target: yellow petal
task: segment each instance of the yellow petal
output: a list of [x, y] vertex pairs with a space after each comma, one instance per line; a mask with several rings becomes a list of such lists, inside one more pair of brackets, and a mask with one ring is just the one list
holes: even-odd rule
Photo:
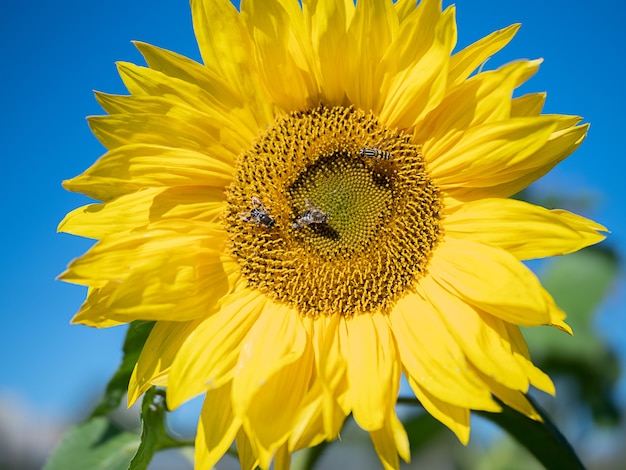
[[278, 448], [286, 444], [302, 405], [301, 401], [309, 378], [312, 357], [303, 357], [302, 361], [286, 366], [271, 377], [251, 400], [250, 408], [244, 422], [247, 433], [254, 439], [259, 450], [259, 459], [261, 467], [268, 468], [272, 458]]
[[[153, 187], [183, 186], [188, 187], [188, 191], [196, 191], [196, 196], [207, 194], [201, 199], [215, 201], [224, 199], [223, 190], [232, 180], [233, 168], [228, 159], [214, 158], [198, 151], [180, 149], [157, 145], [129, 144], [115, 149], [107, 153], [90, 168], [80, 175], [64, 182], [64, 187], [71, 191], [80, 192], [96, 199], [107, 201], [122, 195]], [[196, 205], [202, 201], [195, 201]]]
[[[398, 35], [388, 49], [380, 67], [390, 71], [382, 85], [382, 93], [386, 98], [380, 113], [380, 118], [390, 126], [409, 128], [439, 104], [445, 94], [448, 65], [450, 54], [456, 40], [456, 29], [454, 16], [455, 10], [452, 6], [442, 14], [440, 2], [436, 1], [422, 2], [414, 15], [402, 24]], [[421, 45], [416, 52], [415, 45]], [[410, 21], [413, 17], [416, 21]]]
[[263, 310], [246, 337], [239, 356], [233, 390], [233, 397], [236, 404], [235, 410], [243, 416], [249, 399], [277, 372], [284, 367], [300, 360], [308, 347], [306, 331], [297, 312], [281, 304], [276, 304], [266, 299]]
[[237, 452], [241, 469], [244, 470], [254, 470], [259, 464], [256, 452], [252, 444], [242, 428], [241, 428], [237, 434], [236, 439]]
[[394, 32], [397, 28], [397, 18], [391, 2], [384, 2], [369, 0], [358, 1], [351, 21], [348, 28], [346, 48], [342, 56], [343, 64], [340, 70], [344, 70], [345, 91], [348, 99], [355, 107], [376, 112], [380, 110], [380, 102], [381, 96], [380, 89], [385, 69], [380, 66], [380, 62], [392, 38]]
[[74, 319], [78, 323], [103, 317], [118, 321], [147, 320], [163, 320], [184, 321], [203, 316], [213, 307], [220, 298], [233, 290], [240, 276], [238, 265], [231, 257], [206, 246], [211, 244], [219, 246], [218, 240], [211, 239], [208, 232], [185, 235], [178, 231], [165, 230], [165, 224], [158, 224], [159, 228], [152, 231], [116, 234], [105, 238], [81, 258], [75, 260], [61, 278], [68, 281], [100, 288], [90, 292], [88, 299]]
[[[506, 251], [469, 240], [446, 237], [446, 240], [437, 247], [430, 265], [430, 272], [435, 280], [448, 291], [486, 312], [511, 323], [526, 326], [546, 324], [551, 321], [549, 297], [534, 274], [519, 261]], [[438, 308], [444, 314], [445, 310]]]
[[177, 78], [197, 86], [210, 95], [215, 97], [216, 104], [229, 108], [242, 106], [243, 101], [234, 87], [208, 68], [197, 62], [187, 57], [159, 47], [139, 41], [132, 41], [145, 59], [148, 66], [152, 69], [161, 72], [169, 77]]
[[316, 69], [309, 37], [307, 37], [303, 14], [298, 3], [288, 0], [243, 0], [241, 4], [241, 9], [249, 34], [253, 41], [255, 58], [260, 65], [259, 73], [271, 100], [277, 107], [285, 112], [304, 108], [317, 100], [319, 93], [316, 77]]
[[199, 113], [217, 117], [215, 108], [223, 106], [220, 99], [208, 93], [198, 86], [180, 78], [168, 76], [160, 71], [126, 62], [116, 62], [118, 72], [125, 86], [131, 94], [136, 96], [145, 95], [166, 98], [173, 105]]
[[507, 45], [519, 29], [520, 24], [514, 24], [506, 28], [494, 32], [474, 43], [452, 56], [448, 78], [450, 86], [458, 85], [467, 79], [476, 69], [493, 55]]
[[[512, 162], [507, 172], [498, 175], [494, 178], [480, 179], [471, 183], [476, 187], [464, 187], [448, 188], [449, 193], [455, 197], [466, 201], [484, 198], [497, 197], [508, 197], [520, 191], [547, 173], [556, 165], [563, 160], [578, 148], [585, 138], [589, 125], [584, 125], [557, 130], [552, 133], [545, 145], [521, 160]], [[558, 129], [562, 116], [555, 120]]]
[[489, 315], [474, 309], [468, 304], [437, 284], [430, 276], [421, 280], [418, 290], [436, 307], [442, 321], [446, 323], [449, 330], [463, 350], [468, 359], [481, 371], [513, 389], [526, 391], [529, 383], [526, 375], [514, 358], [503, 326], [494, 318]]
[[491, 410], [498, 408], [491, 396], [490, 391], [469, 367], [468, 361], [456, 340], [450, 333], [432, 305], [415, 294], [408, 294], [397, 303], [390, 317], [393, 331], [406, 375], [411, 376], [413, 380], [432, 395], [449, 403], [474, 409]]
[[343, 71], [345, 64], [343, 54], [338, 53], [346, 48], [347, 34], [347, 29], [355, 9], [354, 0], [303, 0], [302, 4], [312, 46], [313, 54], [317, 57], [320, 75], [318, 79], [322, 96], [322, 100], [332, 105], [341, 104], [344, 98], [345, 88], [345, 75]]
[[[217, 123], [212, 123], [200, 116], [179, 108], [172, 108], [177, 113], [167, 114], [153, 114], [145, 112], [138, 114], [116, 114], [105, 116], [93, 116], [88, 118], [89, 125], [93, 133], [107, 149], [111, 150], [124, 145], [135, 144], [143, 144], [189, 150], [219, 157], [221, 151], [232, 162], [238, 153], [225, 147], [226, 142], [218, 140], [223, 127]], [[153, 101], [158, 98], [147, 98]]]
[[413, 0], [398, 0], [394, 2], [394, 6], [397, 12], [398, 17], [400, 21], [406, 21], [410, 14], [413, 14], [416, 8], [416, 2]]
[[118, 287], [108, 300], [108, 306], [111, 318], [118, 319], [161, 319], [179, 321], [201, 317], [208, 313], [222, 297], [232, 291], [240, 275], [237, 263], [226, 255], [214, 254], [199, 254], [193, 259], [180, 257], [176, 259], [159, 259], [155, 264], [134, 272]]
[[[225, 0], [217, 0], [210, 2], [199, 0], [193, 0], [191, 4], [194, 27], [194, 31], [203, 60], [206, 67], [217, 72], [219, 76], [227, 77], [233, 85], [240, 83], [244, 79], [241, 75], [242, 69], [248, 68], [246, 64], [253, 64], [252, 51], [252, 42], [241, 20], [241, 16], [234, 5], [230, 2]], [[213, 21], [217, 17], [220, 21]]]
[[504, 322], [507, 330], [515, 359], [519, 363], [526, 373], [529, 378], [530, 383], [536, 388], [555, 396], [555, 388], [551, 378], [532, 363], [526, 342], [518, 326]]
[[238, 123], [232, 130], [243, 138], [254, 138], [258, 129], [258, 125], [252, 112], [247, 106], [239, 91], [235, 89], [232, 85], [206, 67], [186, 57], [152, 45], [136, 41], [134, 43], [145, 59], [150, 68], [161, 72], [170, 77], [174, 77], [194, 85], [214, 99], [212, 109], [223, 114], [231, 123]]
[[[322, 418], [322, 399], [318, 396], [316, 401], [309, 401], [301, 407], [298, 415], [294, 421], [295, 425], [292, 430], [287, 444], [289, 452], [294, 452], [298, 450], [310, 448], [315, 446], [326, 440], [327, 436], [324, 430]], [[335, 434], [331, 439], [337, 438]]]
[[370, 437], [377, 453], [385, 470], [396, 470], [400, 468], [398, 453], [407, 464], [410, 460], [410, 449], [408, 437], [402, 424], [396, 415], [395, 410], [391, 410], [390, 414], [386, 420], [382, 429], [370, 432]]
[[121, 325], [128, 322], [122, 319], [116, 320], [109, 318], [107, 303], [111, 296], [119, 286], [118, 282], [113, 281], [97, 287], [91, 286], [88, 287], [87, 298], [75, 316], [71, 320], [70, 324], [81, 324], [87, 326], [99, 328], [106, 328]]
[[199, 224], [192, 221], [171, 220], [157, 221], [142, 231], [115, 233], [104, 238], [90, 249], [85, 255], [73, 261], [60, 278], [69, 282], [90, 285], [104, 285], [108, 280], [122, 281], [130, 276], [133, 271], [139, 270], [148, 265], [153, 265], [159, 258], [163, 259], [174, 256], [186, 256], [190, 250], [184, 248], [193, 245], [199, 249], [205, 244], [205, 253], [210, 254], [206, 245], [206, 238], [212, 238], [213, 247], [220, 249], [224, 235], [217, 224]]
[[408, 380], [411, 387], [417, 398], [428, 413], [429, 413], [436, 419], [453, 431], [461, 443], [467, 444], [469, 440], [470, 430], [470, 411], [468, 408], [455, 406], [438, 399], [424, 390], [416, 383], [409, 378]]
[[253, 52], [253, 44], [239, 13], [229, 0], [214, 0], [209, 2], [202, 0], [192, 0], [191, 5], [194, 30], [202, 58], [206, 67], [213, 71], [240, 92], [255, 116], [259, 129], [263, 128], [274, 119], [270, 100], [266, 97], [258, 77], [258, 73]]
[[460, 84], [447, 92], [446, 96], [435, 109], [415, 124], [414, 141], [423, 143], [423, 151], [425, 156], [435, 168], [439, 164], [437, 160], [440, 155], [453, 148], [463, 138], [470, 128], [480, 125], [499, 122], [510, 118], [512, 104], [511, 99], [514, 90], [525, 77], [536, 72], [539, 66], [540, 61], [526, 61], [513, 62], [495, 70], [481, 73]]
[[[175, 263], [173, 268], [162, 261], [172, 261], [172, 259], [158, 258], [154, 264], [145, 266], [145, 271], [137, 271], [123, 281], [113, 280], [94, 287], [90, 287], [87, 298], [73, 319], [72, 323], [98, 327], [106, 327], [129, 322], [135, 320], [161, 320], [184, 321], [204, 316], [219, 299], [223, 295], [235, 287], [240, 276], [238, 266], [234, 260], [218, 260], [221, 255], [217, 254], [204, 263], [200, 262], [193, 268], [180, 266]], [[184, 282], [185, 277], [189, 279], [194, 270], [205, 275], [200, 282]], [[179, 279], [180, 283], [173, 283], [171, 279]]]
[[451, 238], [467, 239], [504, 249], [520, 259], [525, 260], [571, 253], [585, 247], [599, 242], [606, 237], [601, 232], [606, 231], [605, 227], [581, 216], [562, 210], [550, 210], [522, 201], [498, 198], [490, 198], [466, 203], [461, 205], [445, 219], [446, 232]]
[[546, 92], [540, 93], [531, 93], [515, 98], [511, 102], [511, 117], [537, 116], [542, 112], [546, 97]]
[[[346, 355], [347, 341], [345, 329], [340, 329], [340, 315], [329, 317], [322, 316], [310, 322], [312, 325], [310, 329], [312, 338], [316, 364], [323, 401], [323, 419], [325, 432], [330, 437], [336, 437], [346, 416], [350, 413], [351, 409], [349, 394], [349, 385], [347, 375], [347, 366]], [[305, 326], [308, 320], [304, 320]]]
[[233, 388], [233, 406], [235, 413], [242, 421], [247, 434], [257, 451], [261, 467], [267, 468], [277, 448], [286, 442], [300, 408], [313, 371], [313, 352], [299, 313], [288, 307], [269, 302], [267, 307], [251, 329], [243, 344], [235, 373]]
[[165, 98], [158, 96], [148, 96], [144, 95], [140, 96], [111, 94], [97, 91], [93, 92], [98, 103], [103, 109], [107, 113], [111, 115], [118, 114], [166, 114], [172, 107], [172, 103], [167, 101]]
[[[135, 65], [131, 63], [120, 62], [117, 64], [119, 74], [127, 88], [135, 98], [147, 97], [156, 100], [162, 100], [163, 108], [160, 114], [176, 117], [198, 127], [206, 129], [207, 133], [216, 137], [218, 141], [234, 150], [235, 156], [242, 148], [246, 148], [255, 136], [254, 130], [246, 129], [246, 123], [239, 118], [240, 113], [231, 110], [233, 105], [243, 106], [243, 103], [228, 103], [223, 101], [221, 96], [213, 96], [202, 88], [179, 78], [171, 77], [152, 69]], [[231, 158], [231, 164], [236, 161]], [[222, 158], [229, 156], [225, 154]]]
[[233, 442], [241, 426], [241, 422], [234, 417], [231, 405], [231, 384], [229, 383], [221, 387], [207, 392], [199, 419], [195, 441], [195, 451], [194, 458], [196, 468], [212, 468], [228, 450]]
[[287, 444], [282, 444], [278, 449], [275, 456], [273, 464], [273, 470], [289, 470], [291, 467], [291, 454], [288, 448]]
[[339, 428], [331, 436], [325, 432], [322, 413], [323, 411], [323, 398], [321, 395], [321, 386], [319, 380], [315, 381], [302, 402], [299, 412], [294, 421], [294, 425], [290, 433], [288, 444], [288, 452], [294, 452], [301, 449], [313, 447], [327, 439], [333, 439], [338, 436]]
[[490, 123], [470, 128], [454, 146], [448, 149], [434, 147], [424, 154], [430, 163], [431, 173], [440, 188], [446, 190], [451, 187], [457, 187], [461, 184], [469, 186], [480, 186], [495, 185], [506, 180], [505, 175], [521, 162], [525, 161], [545, 145], [556, 127], [556, 119], [548, 116], [514, 118], [500, 122]]
[[78, 208], [67, 215], [59, 225], [58, 231], [95, 239], [99, 239], [115, 233], [127, 232], [159, 220], [177, 218], [210, 222], [218, 222], [226, 207], [222, 188], [206, 187], [192, 187], [156, 188], [149, 188], [122, 196], [103, 204], [92, 204]]
[[565, 323], [564, 321], [560, 320], [551, 320], [551, 322], [547, 324], [556, 328], [570, 335], [573, 335], [573, 332], [570, 326]]
[[483, 374], [480, 375], [491, 388], [495, 396], [507, 405], [519, 412], [532, 419], [538, 421], [542, 421], [541, 417], [534, 408], [523, 393], [517, 390], [513, 390], [504, 386], [490, 377]]
[[222, 387], [233, 379], [234, 369], [242, 347], [242, 342], [258, 318], [267, 301], [258, 291], [249, 290], [243, 294], [235, 293], [223, 299], [219, 310], [211, 315], [199, 324], [183, 343], [172, 365], [170, 373], [170, 384], [167, 397], [169, 407], [174, 408], [197, 395], [211, 389]]
[[162, 321], [156, 322], [147, 339], [142, 349], [136, 364], [128, 386], [128, 401], [130, 406], [149, 388], [153, 385], [167, 385], [167, 377], [172, 363], [181, 346], [185, 340], [198, 324], [198, 320], [186, 322], [166, 322]]
[[347, 329], [348, 378], [350, 399], [354, 419], [361, 428], [367, 431], [378, 430], [382, 428], [386, 417], [396, 401], [400, 377], [396, 345], [385, 317], [381, 314], [362, 314], [346, 320], [341, 327]]

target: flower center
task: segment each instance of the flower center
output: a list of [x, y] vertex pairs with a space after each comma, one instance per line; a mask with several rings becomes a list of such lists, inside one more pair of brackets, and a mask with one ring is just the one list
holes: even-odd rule
[[287, 191], [293, 204], [295, 214], [302, 214], [315, 209], [324, 214], [325, 222], [311, 223], [295, 222], [297, 230], [295, 236], [305, 244], [310, 244], [323, 259], [331, 260], [339, 254], [345, 255], [361, 251], [367, 247], [391, 214], [393, 199], [393, 193], [390, 186], [390, 179], [383, 174], [375, 171], [360, 159], [339, 153], [319, 160], [300, 175]]
[[350, 107], [319, 108], [280, 117], [239, 160], [233, 181], [227, 191], [228, 208], [225, 219], [231, 250], [251, 288], [255, 288], [277, 301], [288, 303], [304, 315], [335, 314], [349, 315], [378, 311], [387, 311], [425, 272], [432, 252], [441, 236], [440, 216], [441, 204], [438, 191], [426, 171], [419, 146], [411, 143], [411, 137], [380, 125], [374, 116]]

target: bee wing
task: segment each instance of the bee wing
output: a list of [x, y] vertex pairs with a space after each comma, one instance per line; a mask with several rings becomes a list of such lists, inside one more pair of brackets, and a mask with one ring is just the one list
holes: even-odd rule
[[266, 210], [264, 206], [258, 197], [254, 196], [251, 199], [252, 205], [254, 209], [258, 209], [263, 211], [267, 211]]

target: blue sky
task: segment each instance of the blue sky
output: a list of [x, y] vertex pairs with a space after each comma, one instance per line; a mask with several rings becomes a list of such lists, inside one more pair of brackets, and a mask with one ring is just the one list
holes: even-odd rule
[[[68, 262], [91, 246], [88, 240], [56, 233], [56, 226], [66, 212], [88, 201], [63, 190], [60, 182], [81, 172], [103, 153], [103, 148], [90, 133], [84, 116], [101, 113], [91, 90], [125, 93], [113, 64], [118, 60], [142, 63], [130, 40], [141, 40], [199, 59], [187, 1], [113, 0], [102, 2], [59, 0], [54, 2], [8, 3], [0, 17], [0, 45], [3, 61], [1, 80], [4, 93], [0, 124], [2, 139], [0, 144], [4, 173], [0, 191], [4, 229], [0, 231], [0, 255], [5, 267], [1, 275], [0, 313], [4, 322], [0, 332], [0, 355], [2, 362], [0, 393], [14, 393], [41, 413], [57, 418], [74, 417], [87, 397], [100, 391], [119, 362], [123, 329], [96, 330], [68, 324], [84, 297], [85, 289], [55, 281]], [[585, 213], [611, 228], [610, 243], [626, 255], [626, 228], [623, 191], [623, 125], [624, 89], [626, 37], [623, 32], [624, 7], [621, 2], [585, 2], [581, 0], [527, 0], [521, 3], [498, 0], [458, 0], [459, 45], [464, 46], [495, 30], [520, 21], [524, 25], [512, 43], [486, 65], [488, 69], [517, 58], [545, 58], [540, 71], [522, 90], [549, 92], [544, 112], [582, 115], [591, 125], [589, 136], [581, 149], [539, 184], [540, 189], [575, 196], [593, 196], [594, 205]], [[624, 275], [597, 322], [611, 344], [626, 343]]]

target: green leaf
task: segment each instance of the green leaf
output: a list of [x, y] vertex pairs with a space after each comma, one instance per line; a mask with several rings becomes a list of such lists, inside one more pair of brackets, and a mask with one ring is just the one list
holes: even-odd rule
[[104, 417], [96, 417], [82, 424], [75, 426], [68, 431], [45, 465], [43, 470], [127, 470], [130, 462], [139, 445], [139, 436], [122, 430]]
[[146, 470], [154, 455], [157, 451], [168, 448], [181, 446], [181, 443], [169, 437], [167, 434], [165, 423], [166, 404], [165, 391], [153, 387], [145, 393], [142, 403], [142, 409], [141, 413], [142, 421], [142, 426], [141, 443], [127, 470]]
[[571, 446], [542, 409], [531, 398], [527, 397], [531, 402], [544, 421], [543, 423], [535, 421], [500, 402], [503, 409], [502, 413], [492, 413], [481, 411], [475, 412], [495, 423], [505, 430], [529, 451], [533, 454], [538, 461], [548, 470], [559, 470], [566, 469], [570, 470], [585, 469]]
[[123, 356], [122, 361], [118, 369], [109, 382], [105, 390], [104, 396], [94, 410], [90, 418], [107, 415], [118, 407], [122, 399], [127, 392], [129, 380], [144, 344], [155, 322], [135, 321], [129, 325], [123, 347]]

